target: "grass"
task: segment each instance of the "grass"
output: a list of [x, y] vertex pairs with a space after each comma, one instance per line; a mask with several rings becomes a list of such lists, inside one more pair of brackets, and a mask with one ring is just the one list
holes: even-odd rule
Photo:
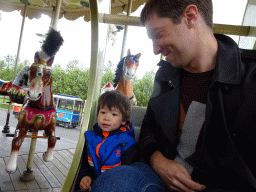
[[[6, 99], [9, 97], [5, 97], [5, 99], [2, 98], [4, 97], [0, 97], [0, 108], [7, 109], [8, 109], [9, 105], [10, 104], [6, 102], [10, 101]], [[13, 107], [13, 105], [11, 108], [12, 111]]]

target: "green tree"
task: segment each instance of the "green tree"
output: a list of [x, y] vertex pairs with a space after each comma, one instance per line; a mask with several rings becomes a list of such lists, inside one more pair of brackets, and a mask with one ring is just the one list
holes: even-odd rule
[[106, 86], [107, 82], [111, 82], [109, 83], [113, 84], [113, 80], [115, 76], [114, 72], [110, 71], [112, 70], [108, 70], [104, 72], [101, 83], [101, 89], [105, 84]]
[[8, 54], [8, 55], [3, 57], [3, 60], [5, 63], [6, 68], [14, 69], [16, 57], [17, 56], [13, 56]]
[[136, 81], [133, 86], [133, 90], [135, 95], [137, 99], [137, 105], [140, 106], [147, 107], [150, 97], [153, 91], [153, 87], [155, 72], [152, 70], [148, 72], [147, 71], [143, 78]]
[[62, 93], [63, 93], [64, 89], [64, 80], [66, 75], [66, 71], [62, 68], [61, 68], [60, 64], [53, 66], [52, 75], [52, 86], [53, 94]]
[[9, 68], [6, 68], [0, 71], [0, 79], [4, 80], [5, 81], [12, 81], [13, 80], [13, 76], [14, 70]]
[[66, 74], [65, 78], [64, 79], [64, 83], [65, 87], [63, 92], [64, 94], [77, 96], [82, 99], [86, 99], [87, 98], [87, 94], [89, 79], [89, 69], [83, 70], [77, 68], [72, 71]]
[[[13, 80], [14, 70], [13, 68], [7, 67], [6, 66], [4, 61], [0, 61], [0, 79], [2, 79], [6, 81], [11, 81]], [[31, 65], [29, 61], [30, 60], [24, 60], [23, 62], [18, 64], [17, 68], [17, 72], [16, 76], [20, 70], [25, 66], [29, 66]], [[8, 57], [9, 56], [5, 57], [8, 58]], [[2, 69], [1, 67], [2, 65]]]
[[5, 62], [2, 60], [0, 60], [0, 71], [2, 71], [5, 67]]
[[108, 60], [106, 66], [104, 64], [104, 69], [103, 73], [108, 71], [112, 71], [114, 74], [115, 69], [113, 68], [114, 64], [111, 60]]
[[17, 70], [17, 75], [21, 69], [26, 66], [30, 66], [31, 65], [30, 61], [26, 59], [27, 60], [25, 60], [18, 65]]
[[70, 61], [67, 65], [66, 70], [68, 73], [76, 69], [82, 69], [82, 65], [80, 64], [79, 60], [74, 60]]

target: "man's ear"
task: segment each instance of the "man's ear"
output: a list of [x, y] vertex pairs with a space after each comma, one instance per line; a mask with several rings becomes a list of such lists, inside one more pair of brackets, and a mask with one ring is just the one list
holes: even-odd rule
[[198, 19], [198, 10], [196, 5], [190, 5], [188, 6], [187, 6], [184, 12], [184, 15], [186, 19], [186, 22], [190, 28], [194, 26]]

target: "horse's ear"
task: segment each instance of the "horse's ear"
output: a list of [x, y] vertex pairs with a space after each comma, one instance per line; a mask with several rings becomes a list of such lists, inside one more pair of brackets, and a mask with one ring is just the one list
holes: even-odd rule
[[141, 55], [141, 53], [139, 53], [134, 56], [134, 57], [136, 61], [137, 62], [138, 62]]
[[130, 48], [129, 50], [128, 48], [127, 55], [128, 56], [132, 55], [131, 54]]
[[54, 60], [54, 56], [52, 57], [49, 59], [48, 58], [47, 65], [48, 66], [52, 66]]
[[34, 58], [34, 63], [39, 63], [40, 60], [38, 52], [36, 52]]

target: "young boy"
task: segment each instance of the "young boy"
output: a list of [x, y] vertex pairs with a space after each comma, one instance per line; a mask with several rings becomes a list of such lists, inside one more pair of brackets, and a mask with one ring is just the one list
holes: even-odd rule
[[131, 107], [130, 102], [126, 96], [122, 93], [115, 90], [104, 92], [99, 98], [98, 103], [97, 116], [98, 114], [97, 122], [99, 122], [94, 125], [93, 130], [85, 132], [85, 145], [84, 147], [82, 164], [76, 182], [76, 190], [81, 191], [91, 191], [92, 182], [103, 172], [113, 167], [124, 165], [129, 165], [133, 163], [138, 160], [137, 153], [137, 145], [135, 139], [134, 129], [132, 125], [129, 121], [130, 116], [131, 112]]

